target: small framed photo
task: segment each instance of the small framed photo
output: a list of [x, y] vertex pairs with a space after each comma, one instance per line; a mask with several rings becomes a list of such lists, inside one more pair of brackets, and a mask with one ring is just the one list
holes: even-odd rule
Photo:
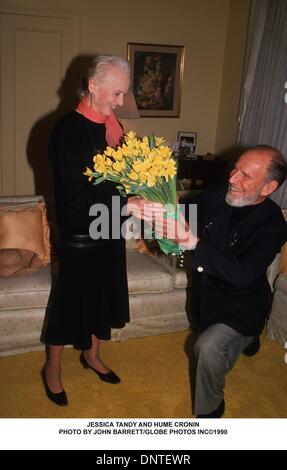
[[193, 132], [180, 131], [178, 132], [179, 152], [182, 154], [186, 155], [191, 154], [195, 154], [196, 148], [197, 137], [197, 133]]

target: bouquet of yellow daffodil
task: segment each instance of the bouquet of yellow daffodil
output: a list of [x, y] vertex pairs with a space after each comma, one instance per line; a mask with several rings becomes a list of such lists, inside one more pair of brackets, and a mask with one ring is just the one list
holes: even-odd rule
[[[125, 196], [130, 195], [137, 195], [147, 200], [155, 202], [171, 205], [174, 209], [173, 217], [176, 217], [176, 181], [177, 165], [172, 153], [172, 149], [166, 144], [163, 138], [152, 135], [146, 136], [141, 139], [136, 136], [135, 132], [131, 131], [124, 136], [123, 144], [115, 149], [108, 146], [103, 154], [98, 154], [94, 156], [94, 171], [87, 168], [84, 174], [91, 180], [95, 178], [94, 184], [96, 185], [106, 180], [120, 183], [117, 187], [121, 195]], [[176, 243], [166, 239], [157, 239], [160, 247], [165, 254], [170, 253], [179, 254], [181, 251]]]

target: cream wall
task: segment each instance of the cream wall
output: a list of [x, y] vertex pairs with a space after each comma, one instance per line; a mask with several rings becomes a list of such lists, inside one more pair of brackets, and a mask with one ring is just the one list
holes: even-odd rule
[[[176, 140], [178, 130], [198, 132], [198, 153], [213, 152], [228, 145], [234, 141], [234, 120], [238, 104], [248, 9], [246, 1], [231, 0], [231, 8], [229, 12], [230, 0], [178, 0], [171, 3], [164, 0], [146, 0], [142, 2], [135, 0], [110, 0], [106, 2], [101, 0], [7, 0], [3, 4], [32, 7], [51, 8], [66, 10], [75, 10], [81, 12], [81, 32], [79, 53], [92, 54], [103, 52], [126, 55], [127, 42], [137, 42], [181, 45], [185, 45], [185, 62], [182, 92], [181, 118], [142, 118], [138, 120], [123, 122], [127, 128], [133, 128], [141, 134], [153, 132], [164, 136], [170, 141]], [[237, 15], [241, 20], [237, 22]], [[47, 77], [47, 87], [49, 82]]]
[[225, 48], [223, 71], [217, 123], [215, 153], [227, 153], [236, 140], [238, 123], [237, 119], [243, 68], [244, 66], [244, 56], [250, 4], [250, 0], [231, 0], [230, 3], [228, 23]]

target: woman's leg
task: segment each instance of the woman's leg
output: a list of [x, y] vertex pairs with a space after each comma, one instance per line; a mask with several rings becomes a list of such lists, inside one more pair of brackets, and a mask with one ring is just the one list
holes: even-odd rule
[[51, 392], [55, 393], [59, 393], [63, 390], [61, 368], [61, 360], [64, 346], [52, 345], [48, 345], [48, 351], [47, 360], [45, 368], [45, 375], [47, 384]]
[[93, 368], [100, 372], [104, 374], [110, 372], [110, 369], [106, 367], [106, 366], [102, 361], [100, 357], [100, 340], [94, 335], [92, 335], [92, 345], [91, 349], [84, 351], [84, 357], [89, 365]]

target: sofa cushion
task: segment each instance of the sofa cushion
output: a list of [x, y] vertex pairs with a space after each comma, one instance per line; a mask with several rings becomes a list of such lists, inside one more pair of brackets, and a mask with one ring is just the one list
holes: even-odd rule
[[0, 311], [8, 309], [31, 307], [31, 308], [38, 307], [46, 307], [50, 291], [51, 283], [51, 267], [49, 265], [44, 268], [36, 272], [23, 277], [0, 279]]
[[34, 255], [33, 251], [21, 249], [0, 249], [0, 277], [8, 277], [15, 276], [17, 272], [21, 273], [25, 270], [29, 269], [30, 264]]
[[42, 196], [32, 196], [28, 197], [0, 197], [0, 276], [5, 278], [30, 274], [41, 269], [50, 262], [50, 236], [49, 225], [47, 220], [45, 203]]
[[130, 311], [131, 321], [122, 329], [113, 330], [112, 340], [121, 340], [152, 335], [164, 334], [170, 332], [187, 330], [189, 326], [185, 310], [186, 294], [184, 289], [174, 289], [163, 294], [153, 293], [148, 293], [130, 296]]
[[275, 283], [275, 292], [273, 298], [271, 313], [269, 319], [267, 326], [268, 337], [277, 341], [286, 347], [287, 337], [287, 274], [280, 274], [277, 279]]
[[187, 286], [187, 278], [185, 270], [181, 269], [175, 269], [174, 278], [174, 286], [177, 288], [186, 288]]
[[287, 275], [287, 243], [285, 243], [282, 248], [281, 250], [280, 265], [279, 269], [280, 273], [286, 273]]
[[[46, 307], [51, 287], [51, 264], [39, 271], [26, 276], [17, 278], [0, 279], [0, 310], [30, 307]], [[172, 275], [167, 272], [150, 257], [132, 251], [127, 253], [128, 284], [130, 293], [161, 292], [167, 291], [173, 289], [173, 282]]]
[[34, 195], [30, 196], [0, 196], [0, 204], [16, 203], [19, 204], [19, 203], [24, 204], [36, 203], [40, 202], [44, 202], [44, 197], [40, 195]]
[[43, 345], [40, 341], [40, 334], [45, 314], [45, 308], [41, 307], [32, 308], [28, 307], [28, 308], [0, 310], [0, 329], [1, 333], [0, 340], [0, 357], [9, 355], [22, 353], [30, 351], [43, 349]]
[[0, 249], [19, 249], [30, 250], [38, 255], [43, 264], [47, 264], [50, 260], [49, 227], [46, 216], [45, 203], [35, 203], [21, 204], [15, 203], [1, 204], [0, 209]]
[[152, 257], [133, 251], [127, 251], [127, 258], [128, 284], [130, 293], [163, 292], [173, 289], [173, 278], [172, 274], [168, 273], [164, 268], [154, 261]]
[[[284, 273], [279, 275], [275, 283], [275, 288], [276, 290], [280, 290], [286, 294], [287, 294], [287, 274]], [[286, 314], [287, 316], [287, 313]]]

